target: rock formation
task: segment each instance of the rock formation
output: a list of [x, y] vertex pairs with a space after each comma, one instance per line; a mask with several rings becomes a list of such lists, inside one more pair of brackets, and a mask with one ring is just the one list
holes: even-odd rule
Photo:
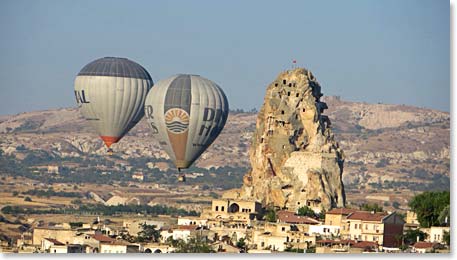
[[237, 197], [244, 199], [254, 199], [261, 202], [265, 206], [269, 205], [295, 210], [306, 205], [317, 211], [345, 206], [345, 196], [342, 178], [344, 156], [343, 152], [339, 147], [330, 128], [330, 121], [328, 117], [322, 114], [327, 107], [326, 103], [319, 101], [322, 95], [320, 86], [316, 79], [310, 71], [302, 68], [299, 68], [283, 72], [268, 86], [263, 105], [257, 117], [256, 130], [252, 140], [250, 151], [251, 170], [244, 176], [243, 185]]

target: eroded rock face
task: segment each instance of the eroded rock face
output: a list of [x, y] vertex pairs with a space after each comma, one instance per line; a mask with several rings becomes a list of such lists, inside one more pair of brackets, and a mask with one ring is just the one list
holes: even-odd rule
[[302, 68], [298, 68], [280, 73], [275, 81], [268, 86], [263, 105], [257, 117], [256, 130], [252, 140], [250, 151], [251, 170], [244, 176], [243, 185], [238, 196], [244, 199], [254, 199], [259, 201], [264, 205], [272, 205], [291, 210], [295, 210], [305, 205], [309, 206], [316, 211], [327, 210], [333, 207], [345, 207], [345, 196], [342, 178], [344, 155], [333, 135], [328, 117], [322, 114], [327, 107], [326, 103], [320, 102], [321, 92], [321, 87], [311, 72]]

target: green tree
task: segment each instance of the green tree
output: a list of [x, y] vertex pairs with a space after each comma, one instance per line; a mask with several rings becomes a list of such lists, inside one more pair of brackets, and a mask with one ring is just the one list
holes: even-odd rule
[[310, 208], [307, 206], [303, 206], [298, 209], [297, 215], [302, 216], [303, 216], [314, 217], [312, 218], [316, 217], [316, 213]]
[[441, 212], [439, 216], [438, 217], [438, 221], [440, 225], [445, 226], [450, 226], [450, 205], [447, 205]]
[[440, 214], [447, 215], [445, 209], [447, 207], [450, 205], [450, 191], [434, 192], [430, 192], [426, 191], [413, 197], [409, 204], [410, 208], [417, 214], [417, 218], [421, 226], [427, 228], [431, 226], [436, 226], [441, 225], [440, 220], [444, 221], [443, 217], [440, 218]]
[[427, 235], [427, 234], [423, 232], [418, 229], [414, 229], [416, 230], [409, 230], [405, 232], [403, 236], [403, 240], [406, 245], [411, 245], [417, 242], [417, 238], [419, 237], [419, 241], [423, 241], [426, 239]]
[[137, 237], [138, 242], [158, 242], [160, 237], [160, 233], [159, 230], [156, 229], [156, 225], [148, 225], [145, 223], [141, 224], [140, 225], [143, 231], [138, 232], [138, 239]]
[[243, 252], [246, 252], [247, 247], [246, 249], [246, 247], [247, 245], [245, 241], [245, 238], [241, 238], [237, 241], [236, 246], [237, 247], [243, 250]]
[[446, 245], [450, 246], [450, 232], [444, 231], [443, 238], [444, 242], [445, 240]]
[[176, 248], [177, 249], [173, 252], [176, 253], [213, 253], [215, 252], [205, 239], [201, 238], [202, 237], [198, 237], [194, 238], [190, 238], [187, 242], [183, 240], [176, 240], [172, 241], [172, 246]]
[[372, 204], [366, 203], [367, 204], [362, 204], [360, 207], [360, 209], [366, 211], [383, 212], [383, 207], [380, 206], [376, 203]]
[[276, 222], [277, 219], [276, 210], [272, 208], [268, 209], [266, 214], [265, 215], [265, 219], [270, 222]]

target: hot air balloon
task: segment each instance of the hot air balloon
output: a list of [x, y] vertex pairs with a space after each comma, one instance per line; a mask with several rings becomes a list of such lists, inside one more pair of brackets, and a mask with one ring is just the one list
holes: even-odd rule
[[153, 137], [157, 140], [171, 158], [178, 170], [189, 167], [213, 142], [222, 130], [228, 117], [229, 107], [227, 99], [221, 88], [213, 82], [200, 76], [196, 75], [179, 74], [157, 82], [148, 94], [145, 103], [145, 116], [152, 130]]
[[153, 84], [151, 77], [147, 71], [140, 65], [126, 58], [106, 57], [94, 61], [84, 66], [75, 79], [74, 91], [77, 103], [84, 118], [91, 124], [108, 148], [108, 153], [112, 153], [111, 145], [117, 142], [132, 128], [137, 124], [144, 115], [144, 102], [147, 94]]

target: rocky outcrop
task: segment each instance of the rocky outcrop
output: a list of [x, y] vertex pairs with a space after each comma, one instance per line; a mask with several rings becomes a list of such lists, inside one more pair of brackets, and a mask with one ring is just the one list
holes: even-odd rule
[[312, 208], [316, 211], [327, 210], [333, 207], [345, 207], [345, 196], [342, 178], [344, 156], [330, 128], [331, 124], [329, 118], [322, 113], [327, 107], [326, 103], [319, 101], [322, 95], [320, 86], [316, 79], [310, 71], [302, 68], [283, 72], [268, 86], [263, 105], [257, 117], [256, 130], [253, 137], [250, 152], [251, 170], [244, 176], [243, 185], [238, 196], [244, 199], [254, 199], [260, 201], [264, 205], [272, 205], [293, 210], [306, 205]]

